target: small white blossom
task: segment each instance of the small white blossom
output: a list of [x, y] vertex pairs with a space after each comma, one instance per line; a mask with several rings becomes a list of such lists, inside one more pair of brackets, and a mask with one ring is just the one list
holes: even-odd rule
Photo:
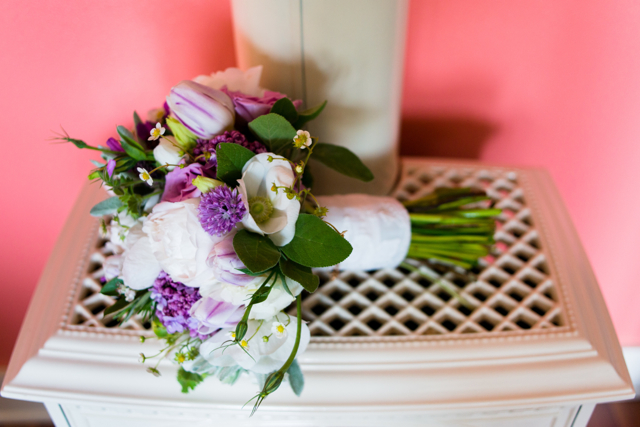
[[159, 122], [157, 122], [155, 128], [152, 129], [149, 136], [148, 140], [156, 140], [162, 136], [164, 135], [166, 129], [164, 127], [163, 128]]
[[143, 168], [138, 167], [137, 170], [139, 173], [139, 178], [150, 186], [152, 186], [153, 182], [153, 179], [147, 170]]
[[310, 134], [308, 131], [300, 130], [298, 130], [296, 135], [293, 139], [295, 148], [305, 149], [305, 148], [310, 146], [312, 142]]
[[286, 338], [287, 333], [286, 326], [283, 324], [279, 322], [273, 322], [271, 329], [271, 331], [278, 339]]
[[124, 296], [126, 301], [128, 302], [132, 302], [135, 298], [136, 292], [133, 290], [122, 284], [118, 287], [118, 290], [117, 290], [119, 294]]

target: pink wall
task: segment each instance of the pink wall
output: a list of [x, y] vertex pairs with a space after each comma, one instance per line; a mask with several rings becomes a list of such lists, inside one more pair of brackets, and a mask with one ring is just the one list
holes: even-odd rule
[[[521, 165], [538, 165], [548, 167], [562, 192], [597, 274], [623, 345], [640, 345], [640, 299], [632, 269], [640, 257], [640, 226], [637, 222], [640, 200], [633, 190], [640, 177], [640, 126], [635, 116], [640, 109], [640, 45], [640, 5], [631, 1], [451, 1], [413, 0], [409, 25], [403, 115], [403, 152], [410, 154], [479, 158], [488, 161]], [[113, 0], [105, 3], [76, 0], [61, 1], [4, 1], [0, 22], [1, 79], [3, 83], [2, 124], [0, 183], [1, 210], [0, 283], [0, 364], [6, 364], [33, 289], [58, 234], [90, 167], [88, 153], [45, 141], [61, 124], [72, 134], [95, 144], [104, 141], [119, 123], [130, 123], [131, 109], [143, 112], [159, 103], [173, 82], [234, 64], [229, 5], [227, 1]]]

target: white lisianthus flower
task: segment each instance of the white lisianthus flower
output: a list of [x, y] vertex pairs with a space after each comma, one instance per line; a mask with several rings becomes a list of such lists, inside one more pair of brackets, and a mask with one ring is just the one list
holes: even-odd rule
[[223, 238], [209, 235], [201, 226], [198, 217], [199, 198], [193, 198], [174, 203], [164, 202], [155, 205], [151, 213], [144, 222], [142, 229], [144, 236], [139, 238], [125, 253], [123, 268], [123, 279], [126, 285], [135, 290], [149, 288], [163, 269], [173, 280], [191, 287], [199, 287], [214, 280], [214, 271], [207, 263], [207, 259], [215, 244]]
[[[179, 145], [173, 136], [169, 136], [161, 138], [159, 144], [154, 148], [153, 152], [155, 160], [162, 165], [168, 164], [171, 165], [177, 165], [184, 156], [184, 152]], [[173, 170], [175, 166], [168, 166], [166, 170]]]
[[196, 82], [218, 90], [225, 86], [230, 91], [237, 91], [247, 95], [261, 98], [264, 94], [264, 90], [259, 85], [263, 66], [256, 66], [244, 71], [237, 68], [227, 68], [226, 70], [213, 73], [209, 76], [201, 75], [193, 79]]
[[273, 192], [272, 186], [281, 187], [290, 187], [294, 181], [294, 175], [289, 162], [272, 153], [262, 153], [255, 156], [244, 165], [242, 179], [238, 180], [240, 193], [249, 215], [245, 215], [242, 221], [243, 226], [252, 232], [268, 236], [276, 246], [283, 246], [287, 244], [293, 239], [295, 232], [295, 225], [300, 211], [300, 203], [295, 197], [290, 200], [282, 189]]
[[[238, 345], [233, 345], [224, 349], [221, 344], [229, 339], [230, 335], [234, 328], [228, 328], [222, 329], [212, 337], [204, 342], [200, 347], [200, 353], [212, 366], [232, 366], [239, 365], [243, 368], [256, 373], [267, 374], [282, 367], [292, 352], [295, 343], [297, 328], [296, 319], [285, 314], [281, 313], [271, 319], [260, 321], [250, 319], [244, 341], [243, 349]], [[301, 338], [297, 354], [304, 353], [309, 342], [310, 334], [307, 325], [303, 323], [301, 330]], [[273, 337], [269, 338], [274, 322], [285, 326], [284, 338], [278, 339]], [[267, 337], [266, 341], [263, 337]]]

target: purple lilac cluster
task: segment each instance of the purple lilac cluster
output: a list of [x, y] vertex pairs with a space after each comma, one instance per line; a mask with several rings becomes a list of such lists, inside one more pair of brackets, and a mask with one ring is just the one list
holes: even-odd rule
[[189, 312], [192, 305], [201, 298], [198, 289], [186, 286], [181, 283], [173, 281], [168, 274], [162, 271], [155, 281], [151, 291], [151, 299], [156, 302], [156, 315], [160, 321], [165, 327], [169, 333], [181, 333], [188, 329], [191, 336], [203, 339], [207, 337], [197, 332], [201, 322], [190, 316]]
[[222, 134], [215, 137], [209, 140], [198, 139], [193, 152], [195, 156], [198, 156], [207, 153], [211, 153], [211, 157], [206, 167], [217, 166], [215, 154], [215, 149], [219, 143], [234, 143], [242, 146], [252, 151], [257, 154], [267, 152], [266, 147], [258, 141], [248, 141], [245, 136], [245, 135], [238, 131], [234, 130], [230, 131], [226, 131]]
[[210, 235], [216, 235], [221, 236], [231, 231], [237, 223], [241, 221], [246, 213], [246, 209], [241, 196], [237, 188], [231, 189], [225, 185], [221, 185], [209, 192], [201, 196], [201, 200], [198, 208], [199, 212], [199, 219], [202, 226]]

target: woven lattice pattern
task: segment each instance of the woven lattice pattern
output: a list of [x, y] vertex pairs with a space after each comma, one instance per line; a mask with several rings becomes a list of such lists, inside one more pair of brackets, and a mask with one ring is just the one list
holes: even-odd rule
[[[104, 316], [104, 310], [115, 303], [115, 299], [100, 293], [102, 288], [104, 275], [103, 266], [104, 259], [113, 253], [110, 248], [105, 239], [99, 237], [89, 256], [87, 266], [87, 274], [80, 283], [77, 292], [76, 302], [73, 307], [73, 312], [70, 314], [68, 324], [73, 325], [101, 328], [114, 328], [118, 326], [118, 322], [113, 319], [113, 314]], [[121, 325], [123, 329], [142, 331], [150, 328], [150, 324], [141, 324], [138, 318], [133, 318]]]
[[[308, 321], [312, 336], [317, 341], [344, 339], [339, 337], [403, 337], [407, 339], [428, 339], [440, 336], [507, 333], [557, 329], [564, 326], [562, 309], [541, 245], [537, 230], [516, 172], [497, 168], [436, 166], [428, 163], [408, 162], [395, 194], [401, 201], [421, 197], [440, 187], [475, 187], [484, 189], [503, 212], [498, 219], [495, 250], [470, 272], [433, 262], [413, 263], [428, 269], [431, 280], [402, 268], [371, 271], [320, 272], [321, 286], [313, 295], [305, 294], [303, 301], [303, 318]], [[80, 284], [68, 324], [98, 328], [112, 328], [117, 325], [112, 316], [103, 316], [104, 309], [114, 303], [113, 298], [101, 294], [102, 260], [111, 254], [104, 240], [100, 239], [91, 253], [86, 275]], [[126, 329], [141, 331], [149, 327], [134, 318], [122, 326]], [[443, 285], [456, 289], [466, 301], [466, 306], [445, 291]]]

